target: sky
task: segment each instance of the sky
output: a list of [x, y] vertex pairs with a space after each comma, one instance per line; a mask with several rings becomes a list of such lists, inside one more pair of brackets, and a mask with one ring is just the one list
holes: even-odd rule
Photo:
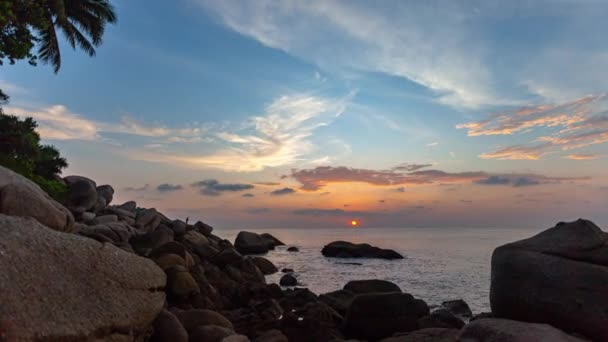
[[154, 207], [174, 218], [201, 220], [220, 228], [288, 228], [347, 227], [354, 218], [364, 227], [549, 227], [558, 222], [584, 217], [608, 228], [608, 45], [604, 36], [608, 29], [608, 2], [598, 0], [524, 1], [295, 1], [179, 0], [174, 1], [114, 0], [119, 23], [109, 27], [94, 59], [71, 49], [62, 42], [62, 69], [56, 75], [48, 65], [33, 67], [24, 62], [0, 67], [0, 88], [12, 97], [4, 112], [36, 118], [43, 141], [57, 146], [70, 164], [64, 175], [79, 174], [114, 187], [116, 203], [134, 199], [141, 207]]

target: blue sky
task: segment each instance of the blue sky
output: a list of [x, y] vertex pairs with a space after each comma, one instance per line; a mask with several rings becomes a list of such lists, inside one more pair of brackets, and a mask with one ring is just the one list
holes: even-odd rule
[[[109, 28], [95, 59], [63, 47], [62, 68], [56, 76], [48, 66], [31, 67], [24, 62], [0, 68], [0, 87], [12, 97], [5, 111], [37, 119], [43, 139], [58, 146], [71, 164], [66, 174], [78, 173], [115, 186], [117, 200], [135, 199], [143, 206], [154, 206], [174, 216], [197, 217], [221, 227], [340, 226], [357, 217], [367, 226], [537, 226], [584, 216], [608, 224], [608, 217], [603, 208], [608, 198], [608, 106], [606, 72], [608, 68], [608, 46], [604, 36], [608, 6], [604, 1], [461, 1], [412, 2], [394, 1], [229, 1], [181, 0], [173, 2], [114, 1], [120, 22]], [[217, 181], [211, 190], [195, 185], [207, 180]]]

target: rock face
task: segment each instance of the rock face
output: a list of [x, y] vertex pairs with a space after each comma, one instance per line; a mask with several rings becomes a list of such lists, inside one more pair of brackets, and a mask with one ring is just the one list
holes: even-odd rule
[[81, 213], [94, 208], [98, 200], [98, 196], [96, 184], [94, 181], [85, 177], [72, 175], [65, 177], [64, 180], [68, 188], [68, 193], [67, 206], [72, 212]]
[[403, 293], [374, 293], [372, 294], [362, 294], [355, 297], [347, 312], [344, 331], [348, 337], [366, 340], [376, 340], [388, 337], [397, 332], [408, 332], [418, 329], [417, 320], [422, 317], [429, 315], [429, 309], [425, 302], [419, 299], [415, 299], [412, 295]]
[[344, 241], [335, 241], [325, 246], [322, 250], [322, 254], [327, 257], [348, 258], [370, 258], [393, 259], [401, 259], [404, 257], [393, 250], [387, 249], [383, 249], [367, 244], [356, 244]]
[[590, 221], [580, 219], [574, 222], [561, 223], [530, 238], [498, 247], [494, 252], [492, 258], [491, 290], [490, 299], [493, 314], [498, 317], [530, 322], [547, 323], [569, 332], [576, 332], [595, 340], [601, 341], [608, 340], [608, 325], [606, 315], [608, 304], [608, 292], [605, 287], [608, 282], [608, 235]]
[[50, 228], [61, 231], [70, 232], [74, 231], [74, 218], [71, 212], [66, 208], [54, 200], [36, 184], [24, 177], [6, 168], [0, 166], [0, 213], [14, 216], [33, 217], [39, 222]]
[[13, 333], [21, 340], [80, 340], [111, 338], [102, 334], [112, 334], [112, 339], [124, 334], [141, 335], [151, 324], [161, 310], [165, 299], [162, 289], [165, 284], [165, 274], [152, 261], [121, 250], [110, 244], [102, 244], [86, 237], [58, 232], [43, 226], [33, 219], [0, 215], [0, 254], [9, 257], [0, 257], [0, 322], [10, 322]]
[[237, 251], [242, 254], [260, 254], [267, 253], [269, 249], [267, 240], [263, 238], [259, 235], [255, 233], [245, 231], [241, 231], [237, 236], [234, 245]]
[[402, 292], [400, 288], [395, 284], [391, 282], [385, 280], [373, 279], [368, 280], [357, 280], [348, 282], [344, 287], [344, 290], [346, 290], [356, 294], [371, 293]]
[[527, 323], [504, 319], [485, 318], [479, 319], [465, 326], [461, 333], [458, 341], [465, 342], [560, 342], [583, 342], [584, 340], [569, 335], [547, 324], [543, 324]]

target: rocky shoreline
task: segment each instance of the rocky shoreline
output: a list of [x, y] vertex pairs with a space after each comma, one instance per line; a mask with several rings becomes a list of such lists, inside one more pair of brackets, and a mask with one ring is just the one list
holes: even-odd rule
[[[305, 288], [283, 288], [277, 284], [266, 284], [265, 276], [279, 271], [263, 254], [284, 243], [272, 235], [241, 232], [233, 243], [214, 235], [212, 227], [200, 221], [193, 224], [170, 219], [155, 209], [140, 208], [133, 201], [113, 206], [114, 188], [80, 176], [67, 176], [63, 180], [70, 190], [64, 202], [59, 204], [31, 181], [5, 168], [0, 169], [0, 341], [148, 341], [255, 342], [372, 341], [395, 342], [418, 341], [608, 341], [607, 291], [608, 236], [590, 221], [582, 220], [559, 224], [533, 237], [496, 248], [492, 258], [491, 297], [492, 313], [473, 314], [463, 300], [451, 300], [432, 310], [424, 301], [404, 292], [395, 284], [377, 278], [348, 282], [341, 290], [317, 295]], [[324, 247], [324, 255], [334, 257], [375, 257], [392, 259], [401, 257], [397, 252], [370, 246], [337, 242]], [[288, 269], [280, 284], [292, 287], [298, 285]]]

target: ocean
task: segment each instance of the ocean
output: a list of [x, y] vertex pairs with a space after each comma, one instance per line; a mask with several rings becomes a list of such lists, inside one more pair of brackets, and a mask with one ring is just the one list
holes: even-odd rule
[[[446, 300], [463, 299], [468, 303], [474, 314], [490, 310], [489, 297], [491, 269], [490, 264], [492, 252], [496, 247], [506, 243], [533, 236], [542, 230], [504, 228], [363, 228], [350, 228], [324, 229], [319, 228], [305, 229], [259, 229], [254, 231], [259, 233], [268, 232], [288, 245], [282, 246], [264, 256], [270, 260], [279, 268], [293, 268], [301, 287], [306, 287], [318, 295], [324, 293], [340, 289], [350, 280], [369, 279], [383, 279], [396, 283], [402, 290], [426, 301], [430, 306], [437, 305]], [[366, 243], [383, 248], [394, 249], [406, 258], [400, 260], [360, 259], [346, 259], [326, 258], [321, 253], [322, 246], [337, 239], [358, 243]], [[239, 230], [217, 229], [214, 233], [233, 242]], [[268, 283], [278, 283], [282, 273], [280, 272], [267, 277]], [[285, 250], [291, 245], [299, 248], [300, 252], [289, 252]], [[359, 263], [362, 265], [354, 265], [349, 263]]]

